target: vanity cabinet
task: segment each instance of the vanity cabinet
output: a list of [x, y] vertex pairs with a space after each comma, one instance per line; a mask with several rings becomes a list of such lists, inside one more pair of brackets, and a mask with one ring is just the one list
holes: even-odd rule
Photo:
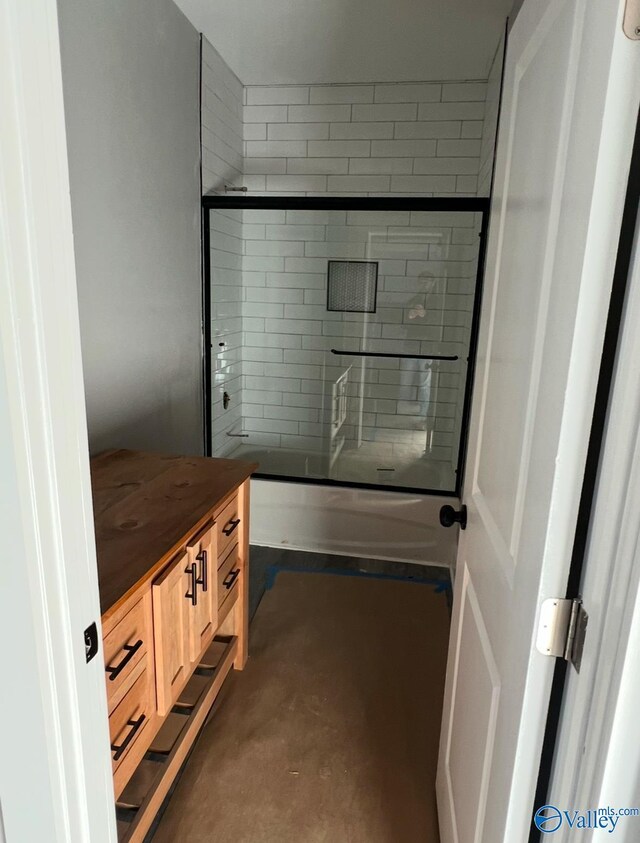
[[248, 655], [249, 478], [257, 465], [233, 460], [181, 457], [120, 450], [98, 455], [91, 464], [111, 754], [120, 842], [135, 843], [144, 839], [231, 668], [242, 670]]

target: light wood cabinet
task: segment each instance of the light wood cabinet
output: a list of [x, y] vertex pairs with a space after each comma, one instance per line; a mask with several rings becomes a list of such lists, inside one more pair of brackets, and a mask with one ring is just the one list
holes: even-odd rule
[[218, 606], [218, 585], [216, 575], [217, 545], [215, 527], [213, 523], [195, 537], [187, 546], [188, 568], [192, 572], [191, 576], [195, 583], [195, 600], [189, 612], [189, 653], [191, 663], [197, 663], [211, 641], [217, 628]]
[[[257, 465], [231, 460], [182, 457], [119, 450], [95, 457], [91, 464], [103, 633], [103, 645], [116, 802], [128, 816], [118, 824], [120, 843], [142, 843], [231, 668], [242, 670], [248, 655], [248, 604], [249, 478]], [[175, 717], [184, 718], [179, 729], [175, 728]]]
[[189, 641], [193, 598], [196, 594], [197, 585], [193, 567], [188, 564], [188, 554], [182, 553], [171, 563], [163, 574], [152, 585], [154, 629], [154, 647], [156, 667], [156, 686], [158, 714], [162, 717], [168, 714], [186, 683], [191, 672], [191, 662]]

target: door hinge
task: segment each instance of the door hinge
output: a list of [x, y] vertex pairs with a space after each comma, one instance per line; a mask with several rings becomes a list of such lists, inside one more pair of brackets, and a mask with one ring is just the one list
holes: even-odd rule
[[626, 0], [625, 9], [623, 20], [623, 30], [626, 36], [632, 40], [640, 40], [640, 0]]
[[549, 598], [542, 604], [536, 645], [538, 650], [544, 655], [561, 658], [571, 663], [578, 673], [580, 670], [588, 621], [588, 615], [584, 608], [580, 598], [571, 599]]

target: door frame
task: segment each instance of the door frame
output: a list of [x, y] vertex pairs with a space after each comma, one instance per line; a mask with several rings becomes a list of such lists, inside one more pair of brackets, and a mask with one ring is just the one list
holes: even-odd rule
[[[572, 584], [575, 594], [584, 589], [585, 609], [598, 608], [587, 636], [588, 647], [581, 677], [563, 665], [558, 667], [558, 690], [555, 705], [550, 711], [549, 736], [556, 751], [546, 759], [546, 788], [540, 790], [537, 805], [548, 802], [565, 807], [606, 804], [635, 807], [633, 788], [640, 770], [640, 746], [632, 736], [638, 734], [637, 706], [640, 702], [640, 663], [627, 646], [639, 634], [640, 614], [640, 387], [640, 335], [637, 330], [640, 313], [640, 123], [639, 114], [616, 270], [610, 317], [611, 335], [603, 357], [601, 406], [594, 416], [594, 432], [600, 444], [584, 483], [591, 486], [588, 517], [583, 520], [582, 535], [577, 537]], [[599, 584], [604, 595], [595, 608], [594, 604]], [[532, 831], [531, 842], [540, 839]], [[632, 834], [636, 825], [624, 829]]]
[[[590, 437], [566, 594], [569, 600], [581, 595], [584, 576], [590, 564], [595, 564], [608, 573], [609, 580], [622, 579], [628, 583], [630, 557], [619, 560], [611, 543], [605, 556], [600, 551], [594, 559], [593, 548], [605, 540], [607, 524], [598, 520], [595, 515], [601, 508], [610, 506], [610, 498], [599, 485], [599, 478], [624, 464], [632, 466], [636, 444], [635, 428], [626, 415], [619, 411], [621, 380], [640, 357], [640, 342], [633, 327], [640, 315], [634, 310], [640, 279], [640, 254], [637, 249], [640, 226], [640, 113], [636, 128], [602, 355]], [[568, 766], [565, 752], [557, 753], [556, 748], [568, 741], [578, 722], [584, 726], [586, 712], [578, 708], [578, 700], [586, 704], [584, 693], [593, 694], [602, 677], [589, 676], [588, 687], [575, 694], [569, 695], [571, 668], [566, 661], [559, 659], [555, 669], [534, 805], [534, 810], [548, 801], [554, 792], [559, 794], [567, 790], [581, 759], [575, 756]], [[604, 636], [595, 640], [605, 656], [604, 669], [615, 660], [619, 643], [623, 643], [620, 626], [618, 638]], [[640, 487], [640, 478], [628, 476], [620, 486], [626, 490], [622, 500], [634, 498], [634, 482]], [[635, 523], [626, 513], [623, 533], [640, 528], [640, 518]], [[531, 843], [539, 839], [540, 835], [532, 822], [530, 837]], [[633, 406], [635, 396], [628, 396], [632, 382], [624, 385], [625, 395]], [[626, 456], [617, 467], [614, 461], [623, 449]]]
[[[92, 841], [113, 843], [117, 840], [100, 625], [100, 615], [71, 212], [57, 8], [56, 0], [0, 0], [0, 109], [3, 116], [0, 137], [0, 523], [10, 559], [5, 558], [0, 589], [0, 627], [4, 644], [3, 675], [13, 691], [0, 696], [3, 751], [0, 755], [0, 800], [6, 840]], [[99, 653], [87, 664], [84, 630], [96, 622]]]

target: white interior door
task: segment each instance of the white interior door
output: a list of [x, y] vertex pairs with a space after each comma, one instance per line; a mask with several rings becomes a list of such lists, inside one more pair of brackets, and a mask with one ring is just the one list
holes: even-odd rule
[[573, 539], [638, 101], [623, 81], [638, 72], [639, 44], [624, 39], [619, 0], [525, 0], [509, 38], [471, 428], [464, 497], [470, 523], [460, 535], [437, 786], [442, 843], [524, 843], [527, 839], [554, 662], [535, 650], [536, 616], [543, 599], [564, 594]]

